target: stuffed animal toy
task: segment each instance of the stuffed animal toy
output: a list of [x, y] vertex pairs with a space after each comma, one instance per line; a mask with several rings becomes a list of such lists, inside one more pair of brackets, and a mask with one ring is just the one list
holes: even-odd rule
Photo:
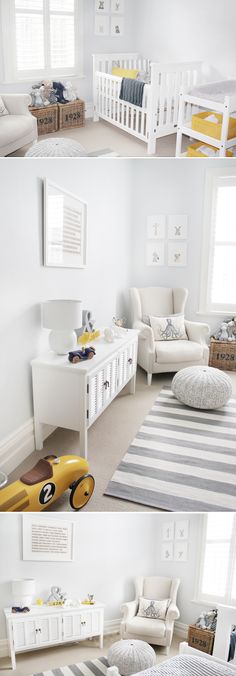
[[38, 107], [42, 107], [44, 105], [41, 93], [41, 85], [40, 83], [32, 86], [31, 96], [32, 106]]
[[213, 631], [217, 630], [216, 629], [217, 617], [217, 609], [213, 609], [208, 612], [202, 612], [197, 621], [196, 624], [197, 627], [203, 629], [207, 629]]
[[223, 341], [227, 341], [228, 343], [229, 335], [228, 324], [225, 322], [223, 322], [218, 330], [214, 336], [216, 340]]
[[75, 90], [74, 90], [71, 82], [69, 81], [68, 80], [65, 84], [64, 97], [70, 102], [74, 101], [78, 98], [77, 97]]
[[229, 331], [229, 336], [228, 340], [231, 342], [232, 342], [236, 341], [236, 318], [234, 318], [228, 323]]
[[40, 90], [44, 105], [47, 106], [51, 104], [57, 103], [57, 99], [55, 94], [55, 90], [53, 89], [53, 85], [52, 81], [45, 81], [43, 82], [42, 82]]
[[70, 102], [64, 97], [65, 87], [61, 82], [53, 82], [53, 88], [55, 92], [55, 96], [58, 103], [60, 103], [64, 104]]

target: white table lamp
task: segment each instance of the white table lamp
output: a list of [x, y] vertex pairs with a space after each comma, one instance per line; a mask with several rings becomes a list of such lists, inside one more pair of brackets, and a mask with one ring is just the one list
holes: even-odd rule
[[49, 336], [49, 343], [52, 350], [58, 354], [63, 355], [76, 348], [77, 344], [77, 338], [75, 330], [80, 328], [82, 324], [82, 301], [78, 300], [53, 300], [42, 303], [42, 324], [44, 328], [52, 330]]
[[35, 579], [17, 579], [12, 581], [12, 586], [13, 602], [15, 606], [23, 608], [24, 607], [29, 607], [32, 603], [32, 598], [35, 592]]

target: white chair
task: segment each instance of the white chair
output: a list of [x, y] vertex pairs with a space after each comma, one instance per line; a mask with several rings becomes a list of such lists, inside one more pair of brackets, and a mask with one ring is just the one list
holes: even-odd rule
[[209, 349], [207, 343], [207, 339], [209, 335], [209, 327], [207, 324], [192, 322], [185, 320], [185, 329], [189, 340], [179, 340], [155, 341], [153, 331], [151, 327], [143, 322], [144, 316], [166, 316], [176, 314], [184, 314], [185, 307], [188, 295], [188, 291], [182, 288], [176, 289], [160, 287], [151, 287], [149, 288], [133, 288], [130, 290], [132, 319], [132, 327], [139, 330], [138, 364], [147, 372], [148, 384], [151, 385], [152, 381], [152, 374], [168, 372], [176, 372], [188, 366], [208, 364], [209, 358]]
[[[165, 646], [167, 655], [171, 645], [175, 620], [178, 619], [180, 614], [176, 604], [177, 600], [177, 595], [180, 582], [179, 578], [151, 577], [140, 577], [135, 579], [135, 600], [122, 605], [123, 617], [121, 623], [121, 637], [124, 639], [137, 639], [146, 641], [151, 644]], [[165, 620], [145, 618], [137, 616], [140, 596], [152, 600], [158, 600], [171, 599], [171, 600]]]
[[0, 94], [7, 109], [9, 114], [0, 117], [0, 157], [4, 157], [30, 143], [37, 139], [37, 120], [30, 112], [28, 108], [31, 102], [31, 97], [27, 94]]

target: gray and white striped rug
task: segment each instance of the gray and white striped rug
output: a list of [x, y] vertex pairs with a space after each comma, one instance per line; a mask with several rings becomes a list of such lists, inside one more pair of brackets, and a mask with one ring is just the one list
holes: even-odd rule
[[94, 660], [82, 662], [80, 663], [62, 667], [47, 671], [34, 674], [34, 676], [106, 676], [108, 665], [107, 659], [105, 657], [101, 657]]
[[232, 398], [224, 408], [213, 411], [205, 411], [189, 408], [176, 400], [169, 386], [165, 386], [162, 390], [127, 452], [114, 474], [105, 491], [106, 495], [169, 511], [230, 511], [236, 509], [236, 396]]

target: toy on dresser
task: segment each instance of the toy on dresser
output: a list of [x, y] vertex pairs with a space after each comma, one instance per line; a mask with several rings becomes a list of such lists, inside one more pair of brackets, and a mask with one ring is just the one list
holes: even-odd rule
[[64, 592], [62, 592], [61, 587], [53, 586], [51, 588], [51, 592], [47, 600], [46, 604], [49, 606], [60, 606], [64, 605], [66, 600], [67, 600], [67, 594]]

